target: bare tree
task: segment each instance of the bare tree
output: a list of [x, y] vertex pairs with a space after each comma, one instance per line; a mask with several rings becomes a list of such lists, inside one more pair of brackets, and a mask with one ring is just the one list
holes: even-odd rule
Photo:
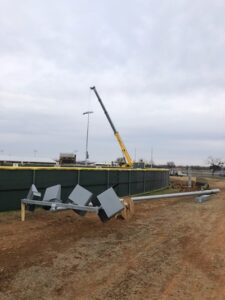
[[175, 163], [173, 161], [169, 161], [168, 163], [167, 161], [167, 167], [170, 168], [175, 168]]
[[224, 165], [224, 162], [219, 158], [215, 158], [211, 156], [209, 156], [207, 160], [207, 162], [209, 165], [209, 166], [212, 171], [212, 175], [214, 175], [215, 171], [218, 171], [222, 169]]

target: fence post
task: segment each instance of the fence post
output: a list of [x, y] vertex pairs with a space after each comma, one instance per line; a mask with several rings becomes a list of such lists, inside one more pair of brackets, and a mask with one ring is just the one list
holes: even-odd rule
[[109, 177], [110, 173], [109, 172], [109, 168], [107, 171], [107, 190], [109, 187]]
[[144, 191], [145, 193], [146, 188], [145, 183], [145, 179], [146, 175], [145, 177], [145, 171], [143, 171], [143, 176], [144, 174], [143, 178], [144, 176], [143, 181]]
[[131, 182], [130, 177], [131, 179], [130, 173], [131, 173], [129, 169], [128, 174], [128, 192], [130, 196], [131, 194]]
[[78, 184], [80, 184], [80, 169], [78, 169]]
[[35, 184], [35, 178], [36, 180], [35, 176], [36, 178], [35, 170], [33, 170], [33, 176], [32, 183]]

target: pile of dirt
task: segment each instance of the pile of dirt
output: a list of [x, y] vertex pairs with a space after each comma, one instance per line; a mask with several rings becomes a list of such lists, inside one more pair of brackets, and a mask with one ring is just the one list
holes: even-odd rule
[[197, 178], [192, 178], [191, 181], [191, 187], [189, 187], [188, 177], [170, 177], [170, 182], [171, 188], [179, 192], [182, 192], [195, 191], [200, 189], [200, 186], [197, 184], [196, 179]]

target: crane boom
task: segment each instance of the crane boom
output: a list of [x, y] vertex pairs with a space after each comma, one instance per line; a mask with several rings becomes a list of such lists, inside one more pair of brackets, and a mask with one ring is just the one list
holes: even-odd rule
[[133, 165], [133, 161], [129, 153], [126, 148], [125, 144], [123, 142], [121, 137], [119, 133], [116, 129], [105, 107], [95, 87], [96, 86], [94, 86], [89, 89], [93, 90], [104, 112], [110, 124], [116, 138], [116, 139], [120, 146], [122, 152], [125, 158], [127, 166], [132, 167]]

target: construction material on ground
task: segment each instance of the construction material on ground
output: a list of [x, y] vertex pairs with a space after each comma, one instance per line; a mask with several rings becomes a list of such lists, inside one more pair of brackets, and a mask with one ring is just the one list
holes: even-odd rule
[[[185, 197], [190, 196], [198, 196], [197, 199], [198, 199], [203, 196], [209, 196], [217, 193], [220, 192], [220, 189], [214, 189], [210, 190], [198, 191], [191, 192], [175, 193], [158, 195], [144, 196], [139, 196], [130, 198], [135, 202], [146, 200], [153, 200], [165, 198]], [[203, 201], [197, 200], [198, 202], [202, 202]], [[205, 199], [207, 198], [205, 197], [204, 197]], [[201, 199], [203, 199], [202, 197]]]
[[195, 196], [196, 202], [200, 203], [204, 202], [208, 200], [210, 196], [220, 192], [220, 189], [211, 189], [213, 190], [209, 190], [190, 192], [176, 193], [157, 195], [145, 196], [129, 197], [125, 197], [120, 200], [124, 203], [124, 207], [123, 211], [117, 216], [125, 220], [129, 219], [133, 216], [134, 212], [134, 203], [137, 202], [148, 200], [159, 200], [167, 198], [185, 197], [189, 196]]
[[113, 189], [114, 188], [110, 188], [108, 189], [99, 195], [92, 201], [93, 205], [95, 205], [98, 207], [99, 207], [98, 215], [102, 222], [105, 222], [109, 220], [115, 215], [122, 211], [124, 208], [124, 206], [122, 202], [118, 197]]
[[220, 189], [216, 189], [200, 191], [177, 193], [158, 195], [130, 197], [119, 198], [112, 187], [103, 192], [95, 197], [94, 197], [92, 193], [83, 187], [77, 184], [68, 197], [67, 203], [61, 200], [61, 185], [57, 185], [49, 187], [46, 190], [42, 200], [41, 199], [41, 192], [40, 194], [34, 184], [32, 185], [26, 198], [21, 200], [21, 220], [24, 221], [25, 217], [26, 205], [29, 211], [35, 211], [36, 206], [40, 206], [47, 210], [55, 211], [72, 209], [81, 216], [85, 216], [86, 212], [93, 212], [97, 214], [102, 222], [106, 222], [115, 216], [120, 217], [126, 220], [130, 219], [134, 213], [134, 203], [137, 202], [149, 200], [154, 200], [168, 198], [195, 196], [198, 203], [201, 203], [207, 200], [212, 195], [220, 192]]
[[[69, 195], [68, 199], [70, 203], [76, 205], [84, 207], [89, 207], [91, 203], [91, 201], [93, 194], [89, 191], [78, 184], [74, 189], [70, 195]], [[83, 216], [85, 215], [87, 211], [77, 209], [73, 210], [80, 215]]]
[[123, 202], [124, 208], [117, 216], [118, 217], [123, 219], [126, 220], [130, 219], [134, 214], [134, 203], [132, 199], [132, 198], [127, 196], [127, 197], [122, 198], [121, 201]]
[[[105, 222], [109, 220], [124, 209], [124, 205], [120, 200], [113, 189], [114, 188], [110, 188], [105, 191], [97, 196], [96, 199], [92, 199], [93, 195], [92, 193], [79, 185], [76, 186], [70, 194], [66, 203], [63, 203], [61, 199], [61, 185], [57, 185], [47, 188], [44, 195], [43, 200], [40, 199], [41, 195], [37, 190], [33, 184], [30, 189], [26, 198], [21, 200], [21, 220], [24, 221], [25, 219], [25, 210], [27, 204], [28, 210], [34, 211], [36, 206], [40, 206], [48, 210], [54, 211], [71, 209], [83, 217], [87, 212], [94, 212], [98, 215], [102, 222]], [[38, 198], [41, 200], [34, 199], [34, 197]]]

